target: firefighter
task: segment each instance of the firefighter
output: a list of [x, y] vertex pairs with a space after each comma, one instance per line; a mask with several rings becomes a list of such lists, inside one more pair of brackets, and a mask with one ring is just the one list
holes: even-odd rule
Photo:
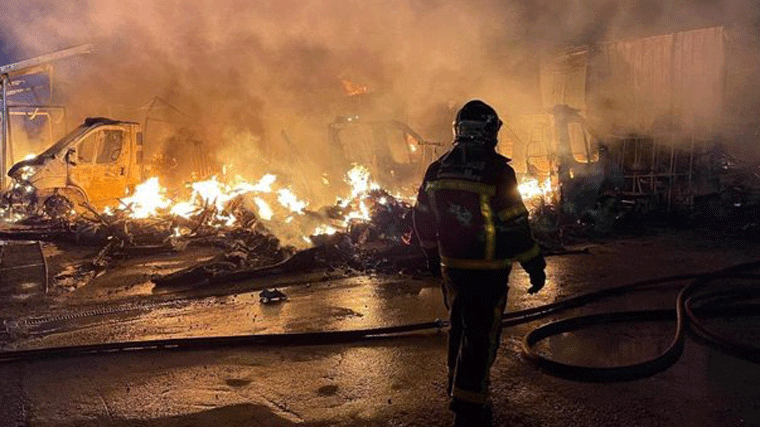
[[448, 364], [450, 407], [455, 415], [455, 426], [491, 425], [491, 410], [488, 393], [490, 368], [494, 361], [500, 341], [501, 318], [506, 306], [508, 277], [514, 260], [519, 262], [531, 278], [528, 293], [536, 293], [544, 286], [546, 265], [539, 247], [532, 237], [526, 208], [521, 200], [514, 171], [508, 164], [509, 159], [496, 153], [497, 136], [502, 123], [494, 109], [478, 99], [463, 105], [454, 122], [454, 143], [451, 150], [428, 167], [414, 209], [415, 231], [427, 256], [433, 273], [443, 276], [444, 303], [449, 311], [451, 325], [448, 336]]

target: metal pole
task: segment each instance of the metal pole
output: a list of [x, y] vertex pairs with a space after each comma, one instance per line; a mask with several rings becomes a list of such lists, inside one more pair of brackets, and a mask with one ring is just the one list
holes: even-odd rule
[[49, 94], [48, 103], [53, 103], [54, 90], [53, 89], [53, 66], [49, 64], [48, 69], [48, 78]]
[[8, 127], [9, 119], [7, 99], [8, 76], [7, 74], [2, 76], [2, 101], [1, 110], [2, 128], [0, 132], [2, 134], [0, 146], [0, 191], [4, 190], [6, 186], [6, 151], [8, 143]]

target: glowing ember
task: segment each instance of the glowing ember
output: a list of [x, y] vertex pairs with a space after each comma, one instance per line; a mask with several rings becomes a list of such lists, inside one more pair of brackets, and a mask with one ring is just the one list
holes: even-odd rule
[[339, 230], [329, 225], [319, 225], [312, 234], [315, 235], [332, 235], [338, 232]]

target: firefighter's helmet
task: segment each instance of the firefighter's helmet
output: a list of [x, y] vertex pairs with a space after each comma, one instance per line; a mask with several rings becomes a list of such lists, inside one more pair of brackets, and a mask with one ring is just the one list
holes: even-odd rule
[[503, 123], [499, 118], [496, 112], [493, 108], [482, 101], [478, 100], [473, 100], [466, 103], [459, 111], [456, 116], [453, 126], [455, 143], [476, 143], [494, 146], [497, 144], [497, 138], [499, 130]]

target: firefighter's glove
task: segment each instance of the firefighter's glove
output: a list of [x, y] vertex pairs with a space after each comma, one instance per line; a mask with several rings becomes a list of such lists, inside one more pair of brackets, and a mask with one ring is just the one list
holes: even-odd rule
[[528, 294], [534, 294], [540, 291], [544, 287], [546, 279], [546, 275], [543, 269], [534, 273], [530, 274], [530, 280], [531, 286], [528, 290]]
[[545, 269], [546, 265], [545, 261], [542, 255], [541, 255], [527, 262], [522, 265], [526, 272], [529, 274], [531, 286], [528, 290], [528, 294], [534, 294], [540, 291], [544, 287], [546, 279]]

